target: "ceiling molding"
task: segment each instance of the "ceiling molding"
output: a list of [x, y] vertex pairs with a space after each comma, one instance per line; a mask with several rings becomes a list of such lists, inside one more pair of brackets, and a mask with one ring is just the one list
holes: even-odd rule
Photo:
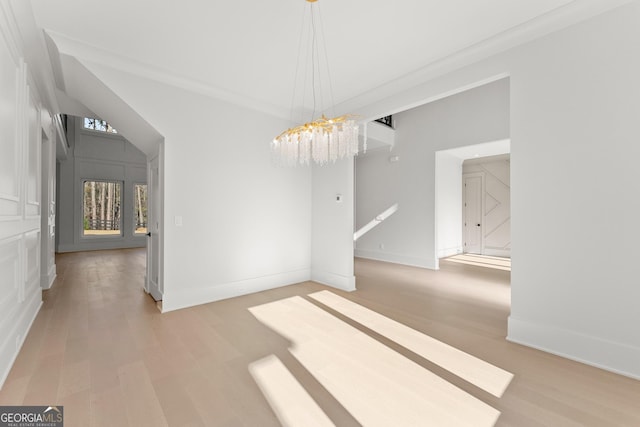
[[[395, 79], [372, 88], [335, 106], [336, 112], [357, 112], [397, 94], [418, 86], [451, 72], [580, 22], [607, 11], [636, 0], [574, 0], [574, 1], [480, 42], [472, 45]], [[84, 62], [97, 64], [205, 96], [266, 113], [279, 118], [290, 119], [290, 109], [256, 99], [233, 91], [194, 80], [113, 52], [105, 50], [54, 31], [46, 30], [61, 54], [73, 56]], [[492, 78], [494, 80], [508, 76], [508, 69]], [[393, 113], [398, 111], [375, 111], [375, 115], [383, 115]], [[441, 98], [444, 94], [416, 104], [415, 106]], [[377, 117], [361, 117], [367, 121]]]
[[[456, 70], [509, 50], [537, 39], [579, 23], [588, 19], [637, 0], [574, 0], [573, 2], [549, 12], [450, 55], [433, 62], [426, 66], [408, 73], [403, 76], [383, 84], [360, 95], [336, 105], [336, 111], [357, 111], [401, 92], [405, 91]], [[509, 76], [508, 70], [502, 73], [492, 77], [487, 80], [456, 91], [431, 98], [412, 105], [399, 107], [401, 110], [378, 112], [378, 117], [391, 114], [431, 102], [456, 93]], [[372, 120], [376, 117], [367, 117], [366, 120]]]
[[273, 116], [286, 119], [290, 119], [290, 111], [275, 105], [267, 103], [218, 87], [214, 87], [198, 81], [180, 76], [159, 68], [100, 48], [51, 30], [44, 30], [49, 38], [54, 41], [59, 53], [75, 57], [84, 62], [92, 63], [111, 68], [130, 74], [182, 89], [194, 93], [266, 113]]

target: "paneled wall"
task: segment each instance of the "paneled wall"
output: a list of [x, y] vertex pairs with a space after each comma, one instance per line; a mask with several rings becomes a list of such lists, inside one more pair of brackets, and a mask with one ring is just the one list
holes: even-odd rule
[[[58, 197], [58, 252], [65, 252], [136, 247], [145, 247], [147, 237], [143, 234], [134, 234], [134, 184], [146, 184], [147, 180], [146, 155], [120, 135], [111, 135], [82, 129], [83, 118], [69, 116], [67, 137], [71, 147], [68, 158], [59, 164]], [[122, 183], [122, 199], [121, 210], [122, 214], [121, 235], [113, 236], [83, 236], [82, 186], [85, 180], [108, 180]]]
[[7, 3], [0, 2], [0, 387], [4, 381], [42, 302], [40, 241], [41, 227], [41, 160], [42, 144], [52, 144], [52, 138], [42, 138], [43, 131], [51, 135], [50, 129], [43, 129], [43, 124], [50, 126], [50, 115], [40, 104], [38, 94], [30, 77], [28, 66], [24, 61], [14, 24], [11, 13], [7, 9]]
[[483, 242], [482, 254], [510, 257], [511, 241], [511, 223], [510, 156], [508, 155], [495, 156], [478, 159], [465, 160], [463, 167], [463, 174], [478, 173], [484, 177], [482, 222]]

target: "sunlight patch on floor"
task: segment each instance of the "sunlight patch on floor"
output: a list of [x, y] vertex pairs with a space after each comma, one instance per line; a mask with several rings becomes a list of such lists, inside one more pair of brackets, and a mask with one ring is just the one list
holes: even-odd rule
[[381, 335], [399, 344], [435, 364], [497, 397], [501, 397], [512, 379], [513, 374], [422, 333], [371, 310], [328, 291], [321, 291], [308, 296]]
[[283, 426], [293, 426], [325, 427], [335, 426], [332, 422], [281, 361], [274, 354], [249, 364], [249, 371], [267, 399], [269, 404]]
[[448, 425], [481, 427], [494, 425], [500, 415], [499, 411], [409, 359], [301, 297], [291, 297], [285, 299], [250, 308], [250, 312], [261, 322], [277, 333], [291, 341], [290, 352], [357, 421], [366, 426], [413, 425]]
[[485, 267], [507, 271], [511, 271], [511, 258], [496, 257], [466, 253], [443, 258], [441, 261], [447, 261], [464, 264]]

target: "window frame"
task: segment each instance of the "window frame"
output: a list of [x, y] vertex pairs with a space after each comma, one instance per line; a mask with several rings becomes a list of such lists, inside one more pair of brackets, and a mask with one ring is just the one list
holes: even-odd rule
[[[123, 209], [125, 208], [125, 183], [123, 180], [99, 178], [81, 178], [80, 183], [80, 204], [79, 208], [80, 212], [80, 219], [79, 223], [80, 233], [80, 239], [86, 240], [103, 239], [121, 239], [125, 237], [125, 234], [123, 229], [124, 221]], [[85, 206], [84, 202], [85, 192], [84, 194], [86, 182], [107, 183], [115, 183], [120, 185], [120, 196], [118, 233], [106, 234], [85, 234], [84, 222], [85, 218]]]
[[[132, 226], [133, 224], [132, 233], [133, 237], [139, 237], [146, 236], [149, 230], [148, 223], [149, 218], [148, 215], [148, 183], [141, 181], [134, 181], [132, 185], [132, 204], [133, 204], [131, 213], [133, 218], [132, 219]], [[143, 185], [147, 187], [147, 195], [146, 199], [147, 209], [147, 228], [146, 226], [147, 231], [140, 233], [136, 232], [137, 219], [136, 212], [137, 207], [136, 204], [136, 185]]]

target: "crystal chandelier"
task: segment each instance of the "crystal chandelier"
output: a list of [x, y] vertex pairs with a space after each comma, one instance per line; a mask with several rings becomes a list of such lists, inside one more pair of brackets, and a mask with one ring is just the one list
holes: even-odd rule
[[[316, 111], [316, 94], [323, 95], [320, 58], [324, 51], [326, 66], [326, 73], [331, 87], [330, 75], [322, 31], [322, 27], [318, 28], [319, 15], [314, 4], [317, 0], [304, 0], [309, 3], [310, 26], [308, 39], [310, 54], [305, 55], [306, 59], [311, 57], [311, 66], [310, 75], [313, 110], [310, 121], [304, 124], [287, 129], [275, 138], [271, 144], [271, 149], [276, 161], [287, 166], [302, 165], [308, 165], [312, 160], [316, 163], [321, 165], [344, 158], [355, 156], [358, 152], [358, 138], [359, 128], [352, 115], [344, 115], [328, 119], [323, 112], [320, 118], [313, 119]], [[301, 34], [299, 54], [296, 66], [296, 84], [301, 61], [301, 54], [303, 43], [303, 38]], [[292, 100], [292, 123], [294, 104], [296, 97], [296, 88], [294, 83], [294, 92]], [[333, 105], [333, 93], [329, 94]], [[323, 50], [319, 50], [322, 41]], [[304, 94], [302, 109], [304, 110]], [[307, 75], [303, 81], [307, 82]], [[324, 106], [320, 105], [321, 111]]]

